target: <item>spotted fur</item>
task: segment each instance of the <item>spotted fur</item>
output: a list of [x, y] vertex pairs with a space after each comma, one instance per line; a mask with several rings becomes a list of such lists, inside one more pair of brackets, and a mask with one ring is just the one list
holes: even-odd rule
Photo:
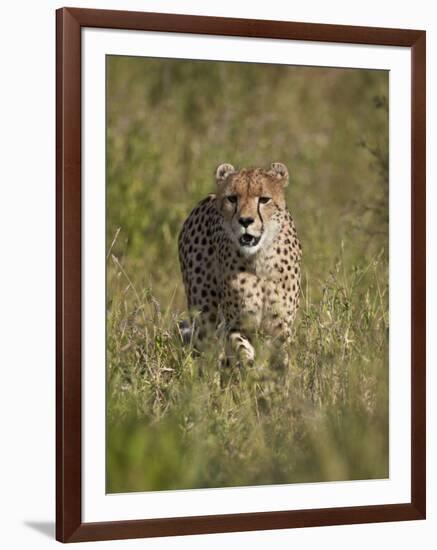
[[228, 360], [251, 364], [256, 356], [251, 340], [255, 333], [265, 334], [269, 342], [281, 348], [286, 361], [292, 326], [298, 308], [300, 285], [301, 246], [298, 239], [294, 222], [285, 204], [284, 188], [288, 183], [288, 172], [284, 164], [274, 163], [269, 170], [257, 169], [236, 170], [229, 164], [220, 165], [216, 172], [217, 192], [202, 200], [193, 210], [183, 225], [179, 238], [179, 257], [189, 310], [199, 312], [195, 320], [195, 341], [198, 346], [220, 326], [224, 327], [227, 339], [226, 354]]

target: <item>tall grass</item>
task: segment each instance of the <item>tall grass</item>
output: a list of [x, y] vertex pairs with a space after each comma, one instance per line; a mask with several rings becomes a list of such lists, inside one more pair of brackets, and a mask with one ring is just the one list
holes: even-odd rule
[[[357, 479], [383, 478], [388, 476], [388, 113], [386, 103], [388, 81], [386, 72], [108, 57], [107, 264], [108, 401], [107, 406], [107, 490], [117, 492]], [[190, 346], [182, 346], [177, 322], [188, 315], [177, 261], [176, 238], [184, 218], [200, 198], [214, 190], [212, 174], [217, 163], [227, 161], [239, 166], [267, 165], [273, 160], [286, 162], [292, 175], [287, 198], [303, 245], [303, 287], [288, 371], [271, 370], [261, 342], [255, 368], [222, 373], [218, 367], [219, 344], [198, 357]]]

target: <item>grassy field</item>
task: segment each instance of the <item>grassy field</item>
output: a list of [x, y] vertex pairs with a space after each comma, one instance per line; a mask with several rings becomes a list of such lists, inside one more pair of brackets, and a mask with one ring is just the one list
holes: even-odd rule
[[[350, 70], [109, 57], [107, 63], [107, 358], [107, 491], [118, 492], [379, 478], [388, 477], [388, 106], [388, 74], [382, 71]], [[198, 357], [189, 346], [182, 346], [176, 323], [188, 316], [177, 258], [177, 235], [183, 221], [197, 201], [214, 190], [213, 172], [221, 161], [239, 166], [268, 166], [273, 161], [286, 162], [292, 178], [286, 196], [303, 245], [301, 308], [296, 321], [290, 369], [284, 372], [273, 371], [261, 352], [255, 368], [220, 376], [217, 347]]]

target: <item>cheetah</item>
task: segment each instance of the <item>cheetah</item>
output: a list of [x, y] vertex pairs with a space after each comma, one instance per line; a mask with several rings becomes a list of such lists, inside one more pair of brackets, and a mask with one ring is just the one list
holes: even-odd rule
[[292, 326], [299, 304], [301, 248], [293, 219], [286, 206], [284, 192], [289, 180], [288, 170], [283, 163], [272, 163], [269, 169], [254, 168], [237, 170], [230, 164], [221, 164], [216, 171], [216, 193], [206, 197], [195, 207], [184, 223], [178, 239], [179, 259], [189, 310], [199, 312], [194, 321], [193, 337], [196, 347], [201, 347], [204, 340], [220, 327], [224, 328], [226, 339], [225, 364], [254, 364], [255, 350], [251, 342], [256, 334], [264, 335], [273, 348], [279, 351], [280, 362], [287, 363]]

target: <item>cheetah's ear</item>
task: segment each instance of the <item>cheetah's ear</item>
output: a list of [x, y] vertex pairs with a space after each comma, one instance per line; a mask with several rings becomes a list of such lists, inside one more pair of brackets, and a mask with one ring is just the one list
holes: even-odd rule
[[216, 170], [216, 179], [218, 183], [225, 181], [229, 175], [235, 173], [235, 169], [231, 164], [225, 163], [219, 165]]
[[277, 162], [273, 163], [272, 162], [269, 172], [275, 177], [279, 180], [282, 180], [282, 183], [284, 187], [288, 185], [289, 181], [289, 175], [287, 167], [282, 163]]

